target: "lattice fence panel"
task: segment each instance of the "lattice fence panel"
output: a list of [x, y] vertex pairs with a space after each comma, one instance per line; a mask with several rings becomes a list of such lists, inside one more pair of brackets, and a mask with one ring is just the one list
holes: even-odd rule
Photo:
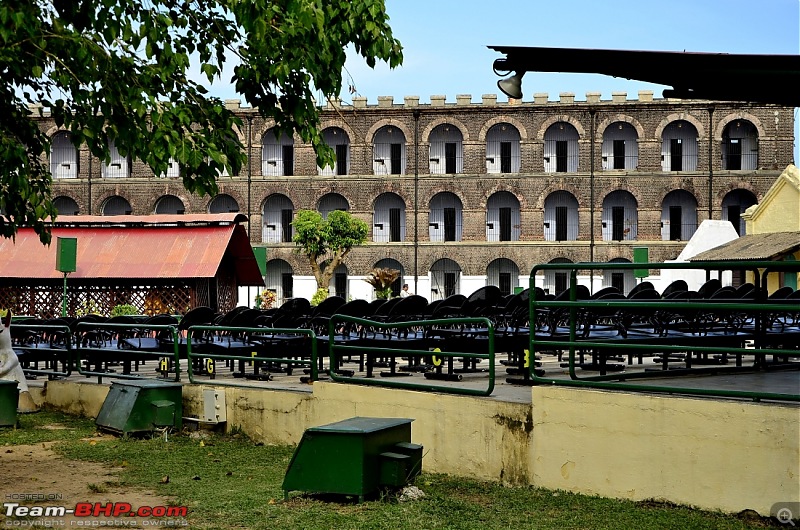
[[[160, 286], [102, 286], [68, 285], [67, 296], [67, 316], [83, 316], [89, 314], [109, 315], [115, 306], [127, 304], [136, 307], [139, 313], [150, 315], [163, 313], [176, 314], [183, 314], [194, 307], [191, 287], [184, 285]], [[63, 300], [63, 286], [33, 286], [31, 287], [8, 287], [0, 289], [0, 308], [11, 308], [13, 313], [19, 315], [29, 315], [45, 319], [61, 316]]]
[[0, 308], [6, 309], [11, 308], [13, 313], [19, 315], [33, 315], [33, 306], [31, 297], [33, 290], [29, 287], [7, 287], [0, 290]]
[[193, 307], [206, 306], [210, 306], [210, 293], [209, 280], [205, 279], [198, 279], [195, 285]]
[[238, 300], [238, 293], [235, 285], [231, 283], [224, 283], [220, 282], [218, 286], [218, 312], [227, 312], [236, 307]]
[[184, 314], [193, 307], [191, 293], [191, 289], [184, 286], [165, 286], [141, 291], [144, 295], [143, 312], [149, 315], [165, 313], [170, 314]]

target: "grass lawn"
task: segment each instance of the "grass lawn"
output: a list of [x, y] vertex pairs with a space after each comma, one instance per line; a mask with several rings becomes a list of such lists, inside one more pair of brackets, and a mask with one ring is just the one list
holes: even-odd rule
[[[715, 513], [651, 502], [620, 501], [529, 487], [504, 487], [497, 484], [422, 472], [414, 484], [426, 494], [423, 499], [411, 502], [398, 502], [396, 492], [386, 492], [362, 504], [340, 497], [333, 499], [295, 493], [284, 503], [281, 484], [293, 451], [293, 447], [258, 445], [241, 435], [212, 434], [204, 438], [184, 433], [138, 438], [98, 438], [93, 420], [49, 412], [20, 416], [20, 429], [0, 429], [0, 447], [58, 440], [54, 450], [68, 459], [98, 462], [123, 468], [113, 486], [148, 490], [174, 499], [175, 506], [188, 506], [190, 528], [325, 529], [479, 529], [502, 528], [585, 529], [737, 529], [781, 526], [766, 519]], [[104, 485], [93, 485], [101, 491]]]

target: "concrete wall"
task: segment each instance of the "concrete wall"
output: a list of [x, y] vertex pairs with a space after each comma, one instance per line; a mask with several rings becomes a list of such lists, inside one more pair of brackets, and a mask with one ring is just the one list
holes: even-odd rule
[[110, 388], [110, 384], [97, 384], [90, 381], [83, 382], [65, 381], [46, 381], [42, 387], [29, 385], [31, 396], [38, 405], [45, 404], [50, 407], [70, 414], [89, 417], [97, 417]]
[[542, 487], [635, 500], [654, 498], [714, 510], [733, 512], [750, 509], [767, 516], [773, 503], [800, 501], [800, 411], [797, 407], [739, 401], [701, 399], [536, 386], [533, 391], [533, 483]]
[[[750, 509], [767, 516], [775, 502], [800, 502], [800, 410], [798, 406], [553, 387], [533, 387], [532, 404], [317, 381], [309, 392], [216, 386], [225, 392], [228, 429], [238, 428], [258, 442], [296, 445], [307, 428], [358, 416], [413, 418], [412, 440], [424, 446], [424, 470], [517, 485], [526, 484], [601, 496], [637, 500], [654, 498], [705, 509], [732, 512]], [[109, 386], [81, 382], [47, 381], [44, 388], [31, 388], [34, 400], [71, 413], [96, 417]], [[184, 411], [187, 416], [202, 416], [202, 385], [185, 385], [184, 390]]]
[[[314, 394], [233, 387], [225, 387], [228, 421], [228, 428], [238, 427], [254, 439], [265, 443], [294, 444], [299, 442], [306, 428], [326, 424], [356, 416], [393, 417], [413, 418], [412, 439], [425, 447], [424, 467], [429, 471], [466, 476], [518, 485], [529, 483], [530, 471], [529, 452], [531, 421], [529, 404], [502, 402], [492, 400], [345, 384], [318, 382], [313, 385]], [[184, 387], [185, 414], [199, 416], [202, 410], [202, 385]]]

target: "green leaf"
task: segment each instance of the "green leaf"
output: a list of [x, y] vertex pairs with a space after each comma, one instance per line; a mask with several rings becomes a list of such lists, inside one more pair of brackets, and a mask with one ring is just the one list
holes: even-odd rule
[[[314, 103], [310, 86], [318, 88], [324, 97], [336, 97], [341, 89], [345, 50], [352, 43], [369, 65], [380, 59], [396, 67], [402, 60], [402, 47], [392, 35], [383, 0], [270, 1], [196, 0], [188, 10], [174, 0], [150, 0], [146, 2], [120, 2], [116, 0], [19, 0], [0, 3], [0, 56], [7, 85], [16, 87], [0, 95], [4, 115], [0, 123], [0, 200], [9, 220], [1, 229], [8, 238], [23, 224], [34, 227], [43, 242], [50, 237], [42, 218], [57, 214], [50, 201], [52, 181], [47, 160], [50, 140], [40, 126], [41, 117], [28, 112], [29, 101], [37, 96], [56, 124], [73, 131], [95, 157], [108, 160], [108, 139], [113, 140], [120, 151], [160, 169], [168, 156], [178, 159], [185, 188], [196, 194], [216, 193], [218, 172], [224, 168], [236, 175], [246, 161], [246, 150], [233, 130], [242, 122], [193, 78], [198, 69], [210, 83], [218, 81], [224, 68], [234, 61], [232, 82], [237, 92], [266, 119], [274, 120], [283, 131], [313, 145], [320, 166], [334, 162], [334, 153], [321, 139], [319, 109]], [[353, 234], [337, 236], [336, 229], [327, 233], [333, 241], [318, 238], [313, 251], [321, 255], [332, 248], [360, 244], [360, 227]], [[322, 234], [319, 225], [311, 223], [309, 230]], [[14, 138], [14, 145], [5, 145], [3, 138]]]

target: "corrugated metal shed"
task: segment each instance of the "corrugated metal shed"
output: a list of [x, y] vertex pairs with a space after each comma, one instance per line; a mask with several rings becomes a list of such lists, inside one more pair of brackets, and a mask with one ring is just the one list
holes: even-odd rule
[[0, 277], [23, 279], [61, 279], [63, 274], [56, 270], [56, 242], [58, 237], [77, 237], [77, 271], [70, 274], [70, 279], [121, 279], [214, 278], [223, 266], [232, 267], [229, 273], [235, 275], [238, 285], [264, 285], [247, 233], [239, 222], [247, 218], [241, 214], [197, 215], [106, 216], [65, 216], [52, 225], [52, 243], [49, 247], [41, 244], [37, 235], [29, 228], [20, 229], [15, 240], [0, 238]]
[[782, 232], [759, 234], [748, 234], [710, 250], [703, 252], [692, 257], [689, 261], [755, 260], [764, 261], [778, 260], [789, 254], [792, 254], [800, 250], [800, 230], [791, 232]]

